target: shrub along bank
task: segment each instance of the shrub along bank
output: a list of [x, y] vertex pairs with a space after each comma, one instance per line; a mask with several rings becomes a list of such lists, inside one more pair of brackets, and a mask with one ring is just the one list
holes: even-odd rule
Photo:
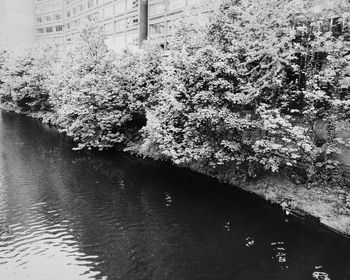
[[348, 33], [350, 4], [338, 0], [315, 8], [313, 1], [287, 0], [226, 0], [206, 14], [198, 14], [198, 10], [188, 11], [191, 17], [184, 17], [177, 27], [168, 51], [160, 50], [155, 42], [148, 42], [140, 52], [117, 54], [107, 49], [103, 40], [103, 29], [91, 22], [82, 29], [74, 46], [64, 52], [52, 46], [20, 53], [4, 53], [0, 62], [0, 99], [3, 106], [51, 122], [77, 142], [77, 149], [120, 149], [157, 159], [164, 159], [243, 187], [289, 207], [299, 208], [322, 218], [324, 222], [345, 232], [350, 229], [350, 196], [339, 162], [335, 160], [339, 147], [348, 143], [337, 131], [337, 124], [348, 119], [349, 111], [349, 52]]

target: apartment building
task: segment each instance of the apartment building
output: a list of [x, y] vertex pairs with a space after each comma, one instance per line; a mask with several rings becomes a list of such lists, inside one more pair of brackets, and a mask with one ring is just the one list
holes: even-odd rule
[[36, 25], [36, 41], [39, 43], [53, 42], [69, 44], [77, 33], [80, 27], [85, 21], [93, 19], [100, 22], [104, 25], [107, 44], [114, 48], [121, 48], [127, 45], [134, 46], [138, 45], [139, 21], [139, 0], [35, 0], [35, 9], [34, 13]]
[[186, 6], [190, 4], [191, 0], [35, 0], [35, 6], [34, 12], [35, 22], [35, 40], [40, 43], [52, 42], [63, 43], [67, 44], [72, 41], [78, 30], [80, 25], [85, 21], [94, 19], [104, 25], [106, 40], [107, 45], [116, 50], [138, 47], [143, 40], [149, 36], [159, 39], [162, 45], [166, 46], [167, 39], [172, 33], [172, 24], [181, 14]]
[[106, 42], [109, 47], [116, 50], [139, 47], [142, 41], [149, 37], [158, 39], [162, 46], [166, 47], [168, 39], [172, 34], [173, 23], [193, 0], [0, 0], [0, 48], [12, 48], [18, 45], [27, 45], [35, 43], [48, 43], [71, 44], [80, 27], [85, 21], [94, 20], [101, 23], [104, 27]]
[[41, 43], [63, 43], [64, 41], [64, 31], [63, 33], [65, 23], [64, 14], [64, 1], [60, 0], [34, 0], [35, 2], [34, 12], [35, 30], [35, 41]]
[[166, 47], [169, 38], [173, 32], [173, 25], [175, 21], [179, 18], [185, 7], [192, 3], [190, 0], [149, 0], [148, 15], [149, 15], [148, 32], [150, 38], [157, 39], [159, 40], [160, 44]]

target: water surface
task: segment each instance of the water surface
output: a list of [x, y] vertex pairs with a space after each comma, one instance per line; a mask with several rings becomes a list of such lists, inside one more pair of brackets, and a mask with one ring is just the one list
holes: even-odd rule
[[214, 180], [160, 163], [133, 158], [125, 154], [111, 153], [91, 154], [71, 151], [72, 144], [54, 130], [28, 118], [14, 114], [2, 112], [0, 116], [0, 279], [9, 280], [64, 280], [96, 279], [147, 280], [224, 280], [259, 280], [350, 279], [350, 251], [348, 246], [335, 238], [302, 223], [292, 223], [270, 206], [240, 191], [230, 191]]

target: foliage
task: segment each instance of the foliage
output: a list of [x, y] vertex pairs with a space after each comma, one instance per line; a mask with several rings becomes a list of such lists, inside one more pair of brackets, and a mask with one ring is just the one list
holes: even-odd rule
[[143, 52], [139, 54], [126, 53], [118, 55], [108, 50], [103, 41], [103, 28], [91, 23], [82, 29], [76, 44], [56, 66], [55, 72], [50, 81], [51, 100], [57, 113], [57, 124], [62, 131], [73, 137], [78, 143], [78, 149], [87, 148], [97, 148], [101, 150], [125, 145], [137, 138], [138, 131], [144, 124], [144, 104], [152, 88], [152, 72], [156, 66], [156, 52], [150, 50], [145, 56]]
[[51, 105], [48, 100], [49, 98], [49, 92], [45, 85], [45, 82], [50, 75], [50, 70], [56, 54], [55, 48], [50, 46], [45, 48], [22, 50], [18, 53], [10, 53], [5, 59], [1, 71], [2, 82], [1, 87], [1, 102], [11, 104], [21, 111], [27, 112], [50, 111]]
[[6, 51], [1, 51], [0, 49], [0, 89], [2, 84], [3, 84], [2, 77], [2, 72], [3, 74], [2, 70], [6, 59], [7, 53]]
[[208, 28], [211, 18], [216, 15], [213, 11], [217, 10], [221, 1], [199, 0], [196, 1], [192, 0], [190, 5], [185, 10], [182, 16], [176, 21], [172, 23], [173, 36], [169, 40], [168, 49], [175, 50], [179, 51], [184, 48], [189, 52], [205, 46], [207, 42], [208, 32]]
[[[322, 177], [326, 183], [341, 183], [341, 173], [338, 162], [334, 160], [338, 139], [335, 133], [336, 124], [348, 115], [348, 88], [341, 87], [342, 79], [346, 76], [349, 64], [348, 54], [349, 49], [343, 37], [329, 27], [329, 20], [324, 13], [320, 13], [307, 1], [228, 0], [223, 3], [204, 33], [201, 28], [197, 37], [191, 20], [180, 25], [173, 39], [179, 43], [173, 47], [168, 60], [164, 65], [162, 78], [164, 85], [157, 98], [158, 103], [147, 111], [148, 122], [144, 130], [144, 142], [140, 149], [145, 154], [161, 154], [178, 164], [199, 165], [202, 170], [210, 169], [215, 174], [233, 172], [235, 177], [247, 178], [257, 175], [261, 170], [297, 172], [311, 183]], [[348, 17], [349, 4], [340, 3], [331, 7], [329, 11], [337, 14], [346, 21]], [[321, 122], [327, 125], [326, 135], [319, 134], [315, 126]], [[299, 173], [300, 168], [306, 172]]]
[[[186, 50], [172, 53], [164, 64], [164, 69], [162, 74], [163, 88], [157, 95], [157, 103], [147, 111], [148, 123], [143, 130], [146, 141], [140, 148], [144, 152], [157, 146], [156, 152], [170, 159], [177, 164], [190, 164], [196, 161], [204, 166], [210, 166], [213, 173], [217, 167], [235, 163], [235, 168], [238, 172], [246, 154], [242, 131], [254, 127], [254, 122], [248, 117], [239, 119], [239, 113], [231, 107], [230, 96], [230, 91], [234, 89], [234, 81], [228, 81], [225, 77], [230, 75], [230, 70], [225, 63], [225, 57], [213, 47], [209, 46], [201, 49], [190, 55]], [[242, 170], [248, 166], [242, 166]]]
[[103, 39], [103, 28], [95, 23], [89, 23], [81, 30], [74, 46], [65, 52], [45, 51], [5, 56], [1, 72], [3, 83], [0, 87], [1, 102], [11, 104], [24, 112], [52, 111], [54, 124], [78, 142], [78, 149], [100, 149], [119, 148], [155, 158], [167, 159], [179, 165], [194, 167], [209, 174], [225, 178], [244, 180], [257, 176], [265, 172], [282, 172], [312, 185], [320, 184], [335, 185], [344, 183], [340, 165], [336, 158], [340, 145], [347, 145], [347, 138], [337, 134], [339, 123], [348, 121], [350, 105], [349, 96], [350, 76], [348, 32], [350, 6], [346, 1], [338, 0], [318, 6], [311, 0], [226, 0], [188, 10], [176, 25], [167, 51], [163, 51], [153, 42], [147, 42], [141, 51], [117, 54], [107, 49]]

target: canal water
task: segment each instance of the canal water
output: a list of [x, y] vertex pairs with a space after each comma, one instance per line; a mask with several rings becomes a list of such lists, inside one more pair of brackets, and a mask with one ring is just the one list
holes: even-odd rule
[[259, 280], [350, 279], [350, 250], [346, 244], [321, 231], [300, 222], [291, 222], [265, 202], [237, 190], [231, 190], [209, 178], [153, 161], [134, 158], [125, 154], [72, 152], [72, 143], [53, 129], [23, 116], [2, 112], [0, 116], [0, 280], [77, 280], [81, 279], [168, 280]]

